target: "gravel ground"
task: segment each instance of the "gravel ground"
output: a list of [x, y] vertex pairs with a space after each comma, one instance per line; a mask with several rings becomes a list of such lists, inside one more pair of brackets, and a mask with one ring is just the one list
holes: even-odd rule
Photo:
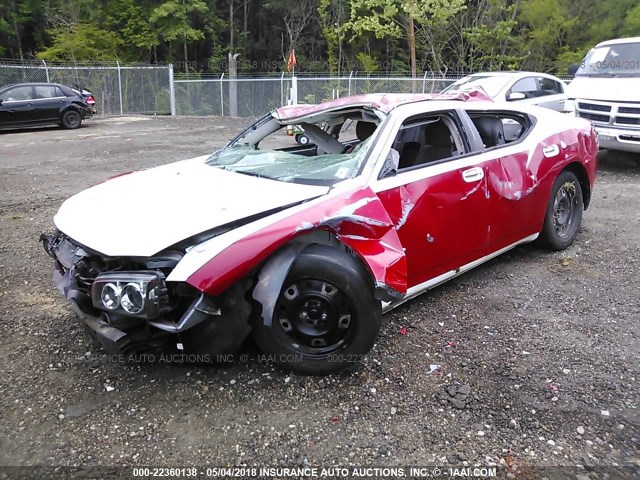
[[118, 172], [161, 164], [202, 154], [221, 146], [247, 122], [213, 118], [132, 117], [92, 120], [79, 130], [39, 129], [0, 134], [0, 269], [0, 465], [268, 465], [291, 466], [447, 464], [451, 465], [500, 464], [511, 466], [566, 465], [603, 466], [640, 465], [639, 362], [638, 320], [640, 313], [638, 284], [640, 224], [640, 161], [630, 155], [602, 155], [599, 179], [578, 241], [566, 252], [548, 253], [529, 246], [521, 247], [387, 314], [380, 338], [364, 365], [355, 372], [322, 378], [295, 376], [263, 362], [249, 345], [250, 360], [221, 366], [123, 363], [102, 353], [86, 336], [51, 281], [52, 264], [37, 241], [39, 233], [51, 228], [54, 213], [65, 198]]

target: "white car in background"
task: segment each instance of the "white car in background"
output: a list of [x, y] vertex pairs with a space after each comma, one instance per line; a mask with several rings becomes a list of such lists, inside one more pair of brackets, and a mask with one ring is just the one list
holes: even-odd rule
[[548, 74], [532, 72], [506, 71], [504, 72], [493, 72], [477, 73], [461, 78], [442, 91], [443, 94], [458, 90], [463, 91], [480, 88], [495, 101], [503, 101], [523, 103], [540, 106], [563, 112], [566, 98], [565, 89], [566, 85], [561, 79]]

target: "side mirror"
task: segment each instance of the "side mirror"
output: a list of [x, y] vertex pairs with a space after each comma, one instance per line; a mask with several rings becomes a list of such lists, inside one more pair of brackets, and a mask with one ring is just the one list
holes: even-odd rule
[[0, 98], [0, 105], [2, 105], [3, 100]]
[[579, 68], [579, 65], [577, 64], [570, 64], [568, 67], [568, 75], [575, 76], [576, 73]]
[[515, 101], [522, 100], [526, 98], [525, 94], [521, 92], [513, 92], [509, 94], [507, 100], [510, 101]]

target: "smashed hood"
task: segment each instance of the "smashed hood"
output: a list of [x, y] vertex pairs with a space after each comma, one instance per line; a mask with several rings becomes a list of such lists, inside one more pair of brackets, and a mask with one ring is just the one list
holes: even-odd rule
[[572, 99], [598, 100], [616, 102], [633, 102], [638, 103], [640, 87], [640, 78], [599, 77], [589, 77], [577, 76], [571, 82], [566, 89], [566, 94]]
[[255, 215], [325, 194], [330, 187], [304, 185], [271, 180], [227, 171], [206, 164], [207, 155], [117, 177], [78, 193], [63, 203], [54, 219], [57, 228], [76, 241], [107, 256], [150, 256], [180, 241], [207, 230]]

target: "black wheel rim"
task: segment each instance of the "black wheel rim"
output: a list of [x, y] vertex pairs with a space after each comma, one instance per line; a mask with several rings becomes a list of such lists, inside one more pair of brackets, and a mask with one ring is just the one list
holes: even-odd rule
[[334, 285], [323, 280], [306, 278], [299, 280], [288, 285], [281, 293], [276, 304], [274, 319], [278, 340], [289, 351], [310, 356], [325, 357], [347, 346], [354, 330], [354, 316], [347, 296]]
[[76, 126], [79, 122], [79, 115], [75, 113], [72, 113], [67, 115], [67, 124], [70, 126]]
[[554, 199], [553, 213], [554, 223], [554, 228], [557, 235], [562, 238], [568, 237], [572, 229], [575, 213], [578, 207], [577, 203], [576, 186], [574, 182], [565, 182], [558, 190]]

